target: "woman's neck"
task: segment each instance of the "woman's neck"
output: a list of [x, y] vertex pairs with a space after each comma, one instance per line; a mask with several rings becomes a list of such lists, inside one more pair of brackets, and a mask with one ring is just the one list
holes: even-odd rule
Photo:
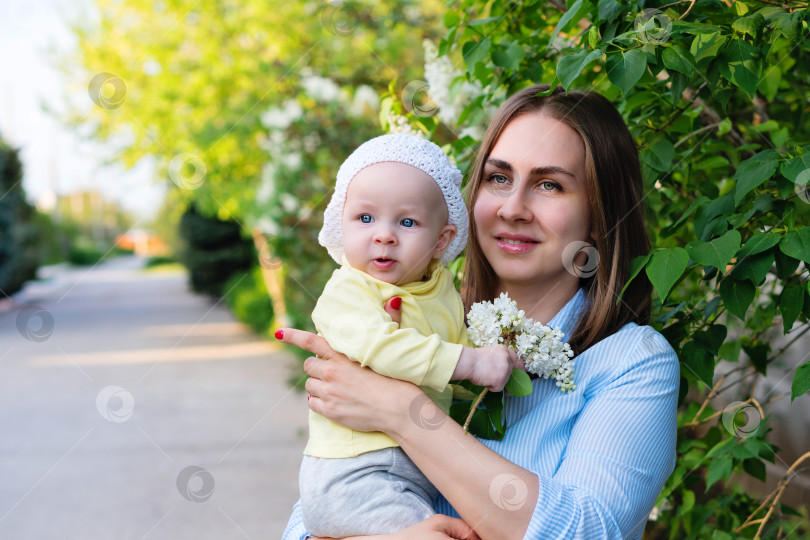
[[526, 315], [539, 322], [546, 324], [570, 301], [579, 289], [579, 282], [566, 280], [549, 286], [541, 286], [529, 283], [501, 283], [496, 293], [507, 292], [511, 299], [517, 303], [518, 309], [524, 310]]

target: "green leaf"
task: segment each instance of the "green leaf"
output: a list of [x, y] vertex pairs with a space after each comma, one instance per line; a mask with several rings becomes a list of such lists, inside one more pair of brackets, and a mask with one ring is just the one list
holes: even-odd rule
[[789, 283], [783, 290], [779, 298], [778, 308], [783, 318], [783, 323], [784, 333], [786, 333], [791, 329], [799, 314], [801, 313], [804, 299], [805, 287], [795, 283]]
[[591, 49], [596, 49], [599, 42], [598, 28], [596, 25], [592, 25], [589, 29], [587, 34], [588, 38], [588, 44]]
[[797, 230], [788, 231], [780, 242], [779, 247], [782, 252], [789, 256], [806, 262], [810, 262], [810, 227], [804, 227]]
[[[503, 17], [485, 17], [487, 18], [477, 19], [469, 22], [467, 26], [479, 26], [488, 24], [488, 23], [502, 20]], [[451, 25], [447, 25], [445, 21], [445, 26], [453, 26]]]
[[715, 31], [706, 33], [697, 33], [690, 47], [690, 52], [698, 63], [705, 58], [713, 59], [717, 56], [720, 49], [725, 43], [727, 38], [720, 33], [723, 29], [719, 28]]
[[694, 492], [686, 489], [683, 493], [683, 498], [679, 510], [680, 515], [684, 515], [690, 512], [694, 506], [695, 502], [695, 496]]
[[747, 34], [754, 38], [756, 38], [759, 32], [765, 24], [765, 18], [758, 12], [751, 15], [735, 19], [732, 24], [732, 28], [740, 33]]
[[719, 324], [715, 324], [704, 330], [695, 332], [694, 337], [694, 342], [705, 349], [713, 355], [717, 354], [727, 335], [727, 329], [725, 325]]
[[704, 382], [707, 386], [711, 387], [713, 378], [715, 364], [713, 355], [704, 348], [699, 346], [695, 341], [689, 341], [681, 349], [680, 357], [681, 363], [688, 373], [692, 375], [698, 380]]
[[748, 256], [760, 253], [771, 248], [779, 243], [781, 237], [778, 233], [764, 232], [758, 232], [751, 236], [737, 253], [737, 257], [741, 259]]
[[602, 21], [609, 22], [613, 21], [617, 16], [621, 14], [624, 8], [615, 0], [599, 0], [598, 7], [598, 19]]
[[662, 56], [664, 64], [668, 69], [680, 72], [691, 78], [694, 74], [695, 68], [695, 60], [691, 53], [677, 44], [673, 43], [663, 51]]
[[655, 251], [646, 267], [646, 273], [662, 301], [666, 298], [672, 287], [681, 276], [688, 265], [689, 260], [689, 256], [686, 250], [682, 248], [677, 247], [675, 248], [666, 248]]
[[748, 356], [756, 370], [764, 375], [767, 373], [768, 359], [768, 354], [770, 351], [770, 346], [766, 343], [755, 342], [757, 343], [745, 345], [742, 348]]
[[778, 23], [777, 27], [782, 34], [789, 40], [794, 43], [798, 43], [802, 37], [803, 33], [802, 26], [802, 19], [804, 15], [802, 12], [798, 10], [782, 18]]
[[741, 234], [736, 230], [731, 230], [723, 235], [709, 242], [691, 242], [686, 246], [686, 250], [695, 262], [705, 266], [713, 266], [723, 272], [740, 247], [741, 241]]
[[791, 401], [795, 400], [798, 397], [810, 391], [810, 360], [799, 367], [796, 372], [793, 379], [791, 389]]
[[693, 201], [676, 222], [662, 230], [662, 236], [668, 236], [674, 233], [689, 217], [697, 208], [709, 202], [709, 199], [705, 196], [700, 196], [699, 198]]
[[717, 481], [721, 479], [727, 479], [731, 475], [733, 463], [732, 458], [728, 456], [720, 456], [719, 458], [713, 459], [709, 465], [706, 483], [706, 490]]
[[589, 52], [585, 49], [579, 49], [576, 53], [563, 56], [559, 61], [556, 68], [556, 73], [563, 87], [567, 90], [574, 81], [588, 64], [601, 57], [604, 53], [599, 49]]
[[636, 84], [643, 74], [647, 64], [647, 56], [641, 49], [632, 49], [625, 52], [608, 55], [606, 66], [608, 77], [612, 83], [622, 89], [625, 94]]
[[775, 258], [777, 275], [780, 279], [784, 279], [791, 275], [797, 268], [800, 262], [799, 260], [784, 254], [781, 250], [775, 250]]
[[616, 304], [618, 304], [627, 288], [633, 280], [644, 267], [651, 256], [651, 252], [646, 255], [636, 257], [631, 261], [628, 274], [629, 276], [618, 297], [617, 296]]
[[569, 23], [581, 19], [591, 8], [591, 3], [586, 0], [577, 0], [574, 4], [570, 6], [560, 19], [553, 32], [548, 44], [549, 48], [553, 44], [556, 37], [561, 30]]
[[719, 291], [726, 307], [731, 313], [744, 320], [746, 310], [754, 298], [755, 288], [753, 284], [747, 280], [737, 280], [727, 276], [720, 284]]
[[774, 256], [773, 251], [767, 250], [766, 251], [740, 259], [735, 266], [732, 272], [732, 276], [737, 280], [747, 279], [751, 281], [754, 285], [758, 285], [762, 283], [774, 263]]
[[806, 170], [810, 169], [810, 152], [786, 161], [782, 164], [780, 170], [783, 176], [792, 182], [795, 183], [800, 173]]
[[491, 44], [490, 40], [488, 38], [484, 38], [479, 41], [467, 41], [462, 48], [462, 53], [464, 61], [468, 71], [472, 71], [476, 64], [488, 55]]
[[655, 170], [664, 172], [669, 171], [672, 160], [674, 158], [675, 150], [673, 144], [665, 138], [654, 142], [648, 147], [641, 151], [640, 157], [643, 162]]
[[530, 377], [525, 371], [518, 369], [514, 369], [509, 379], [506, 384], [505, 389], [506, 391], [515, 396], [523, 396], [531, 394], [532, 390], [532, 386]]
[[734, 201], [734, 192], [732, 191], [717, 198], [709, 203], [698, 208], [693, 221], [696, 236], [702, 240], [709, 240], [715, 224], [719, 223], [723, 232], [727, 229], [725, 216], [731, 214], [734, 210], [735, 206]]
[[753, 458], [743, 460], [743, 468], [747, 473], [763, 482], [766, 480], [766, 469], [765, 465], [761, 460]]
[[495, 49], [492, 54], [493, 63], [497, 66], [512, 70], [517, 70], [524, 56], [525, 51], [519, 43], [513, 41], [507, 46], [509, 47]]
[[753, 98], [759, 83], [760, 64], [757, 58], [760, 53], [760, 49], [742, 39], [734, 38], [725, 49], [723, 56], [719, 58], [719, 69], [725, 78], [746, 92], [750, 98]]
[[782, 218], [786, 227], [789, 229], [793, 229], [795, 225], [795, 221], [797, 213], [795, 204], [790, 200], [786, 205], [782, 213]]
[[737, 181], [735, 196], [735, 205], [739, 205], [748, 193], [772, 177], [778, 164], [778, 153], [772, 150], [768, 150], [759, 153], [741, 163], [735, 174]]

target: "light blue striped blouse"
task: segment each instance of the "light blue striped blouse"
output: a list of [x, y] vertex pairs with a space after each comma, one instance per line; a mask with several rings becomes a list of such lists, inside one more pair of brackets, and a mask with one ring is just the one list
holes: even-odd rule
[[[650, 327], [630, 324], [575, 357], [576, 392], [564, 394], [549, 380], [533, 380], [533, 393], [524, 397], [507, 396], [505, 400], [506, 435], [502, 441], [482, 440], [484, 444], [516, 464], [537, 474], [539, 478], [539, 494], [536, 507], [525, 538], [640, 539], [649, 514], [675, 463], [676, 413], [679, 378], [679, 364], [675, 353], [664, 337]], [[570, 335], [585, 303], [584, 293], [580, 290], [547, 325]], [[284, 534], [283, 539], [299, 539], [307, 536], [301, 521], [300, 507], [297, 503]], [[500, 504], [507, 509], [520, 494], [516, 486], [507, 489], [506, 478]], [[435, 510], [453, 516], [459, 516], [441, 495]]]

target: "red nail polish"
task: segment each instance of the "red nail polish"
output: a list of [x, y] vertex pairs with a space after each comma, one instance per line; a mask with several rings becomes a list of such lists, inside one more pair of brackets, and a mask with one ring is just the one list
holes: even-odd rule
[[394, 297], [391, 302], [391, 307], [396, 310], [399, 310], [401, 307], [402, 299], [399, 297]]
[[308, 402], [312, 396], [310, 395], [308, 395], [307, 400], [308, 398]]
[[282, 329], [280, 329], [276, 331], [274, 335], [277, 340], [282, 340], [284, 335], [284, 333]]

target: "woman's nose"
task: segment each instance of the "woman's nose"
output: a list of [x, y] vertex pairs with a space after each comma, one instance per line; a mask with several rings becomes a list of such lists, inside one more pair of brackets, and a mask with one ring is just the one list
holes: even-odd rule
[[499, 194], [501, 201], [497, 214], [499, 218], [509, 221], [531, 221], [532, 214], [525, 201], [525, 194], [515, 188], [506, 193]]

